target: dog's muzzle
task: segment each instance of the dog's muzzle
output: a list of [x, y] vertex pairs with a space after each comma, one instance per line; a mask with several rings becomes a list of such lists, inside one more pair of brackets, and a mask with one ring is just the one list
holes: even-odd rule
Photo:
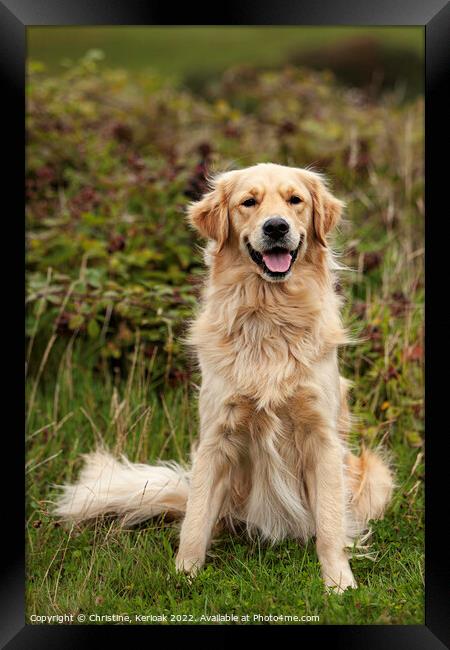
[[298, 255], [300, 247], [303, 241], [303, 235], [293, 231], [292, 226], [288, 220], [279, 215], [272, 215], [262, 223], [259, 235], [253, 238], [251, 244], [248, 239], [246, 243], [250, 258], [263, 270], [265, 277], [276, 280], [282, 279], [288, 275]]
[[298, 246], [293, 249], [278, 245], [273, 245], [264, 249], [262, 252], [258, 251], [251, 246], [250, 242], [247, 242], [247, 248], [251, 258], [264, 272], [269, 277], [275, 279], [282, 279], [288, 275], [298, 255], [303, 239], [301, 236]]

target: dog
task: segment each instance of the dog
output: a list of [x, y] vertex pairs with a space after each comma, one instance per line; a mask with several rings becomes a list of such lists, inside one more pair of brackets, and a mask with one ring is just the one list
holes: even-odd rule
[[339, 593], [357, 586], [349, 562], [348, 546], [367, 529], [369, 520], [382, 517], [393, 491], [393, 472], [380, 452], [363, 449], [359, 457], [350, 451], [347, 440], [350, 421], [347, 395], [350, 383], [339, 374], [337, 350], [348, 341], [340, 318], [341, 300], [335, 288], [336, 261], [326, 239], [341, 218], [344, 204], [331, 193], [322, 175], [309, 170], [262, 162], [248, 168], [223, 172], [211, 180], [210, 191], [188, 207], [188, 221], [207, 242], [204, 259], [208, 268], [201, 309], [189, 329], [188, 342], [196, 351], [202, 378], [199, 399], [200, 433], [192, 451], [190, 470], [166, 461], [153, 466], [114, 459], [104, 448], [87, 455], [77, 484], [64, 486], [54, 512], [63, 519], [78, 522], [108, 514], [117, 515], [124, 524], [134, 524], [165, 512], [182, 520], [176, 569], [192, 576], [201, 568], [217, 526], [244, 526], [250, 536], [257, 535], [273, 543], [292, 537], [302, 543], [314, 536], [325, 587]]

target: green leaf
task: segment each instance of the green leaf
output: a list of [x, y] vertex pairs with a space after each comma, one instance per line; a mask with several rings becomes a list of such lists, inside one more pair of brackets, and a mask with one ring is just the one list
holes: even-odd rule
[[89, 337], [94, 339], [98, 337], [100, 333], [100, 327], [96, 319], [91, 319], [88, 324], [87, 329], [87, 330]]
[[412, 447], [418, 447], [422, 446], [423, 442], [422, 438], [418, 432], [414, 431], [408, 431], [405, 433], [408, 444]]
[[82, 326], [84, 322], [84, 318], [81, 314], [77, 314], [73, 316], [72, 316], [69, 321], [68, 326], [70, 330], [74, 330], [78, 329]]

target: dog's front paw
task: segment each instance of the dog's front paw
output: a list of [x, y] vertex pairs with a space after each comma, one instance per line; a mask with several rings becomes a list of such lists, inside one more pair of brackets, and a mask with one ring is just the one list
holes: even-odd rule
[[194, 557], [187, 557], [178, 553], [175, 564], [177, 572], [182, 573], [188, 574], [189, 576], [194, 577], [202, 567], [204, 563], [204, 558]]
[[338, 567], [333, 567], [331, 570], [323, 571], [323, 578], [327, 592], [331, 593], [342, 594], [345, 590], [351, 588], [355, 590], [358, 586], [348, 563], [344, 563]]

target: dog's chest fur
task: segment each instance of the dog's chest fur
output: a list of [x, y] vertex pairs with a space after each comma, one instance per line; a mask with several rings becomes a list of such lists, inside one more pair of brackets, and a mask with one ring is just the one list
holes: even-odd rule
[[224, 510], [232, 520], [244, 522], [250, 535], [256, 532], [272, 542], [276, 542], [288, 537], [305, 540], [313, 534], [313, 522], [309, 509], [303, 476], [303, 456], [300, 441], [289, 417], [278, 417], [274, 412], [264, 411], [253, 412], [252, 417], [241, 426], [228, 434], [228, 452], [231, 448], [239, 454], [236, 462], [231, 464], [229, 497]]
[[[290, 414], [304, 391], [309, 392], [314, 364], [336, 347], [342, 334], [334, 295], [324, 296], [309, 290], [294, 295], [275, 287], [260, 284], [259, 291], [248, 285], [228, 288], [227, 292], [208, 295], [204, 308], [191, 329], [191, 341], [196, 347], [202, 372], [202, 387], [200, 407], [202, 421], [217, 423], [219, 432], [217, 442], [230, 462], [231, 491], [225, 508], [229, 518], [244, 521], [249, 532], [258, 530], [265, 538], [275, 541], [288, 537], [307, 539], [314, 531], [302, 474], [305, 461], [302, 450], [303, 431], [300, 415], [297, 411], [295, 425]], [[324, 319], [329, 320], [324, 331]]]
[[326, 290], [313, 280], [310, 287], [299, 290], [295, 293], [264, 283], [232, 286], [207, 294], [204, 308], [191, 327], [190, 342], [195, 346], [203, 375], [220, 375], [235, 393], [255, 400], [259, 409], [283, 404], [296, 389], [300, 382], [307, 381], [313, 364], [344, 340], [338, 313], [336, 296], [332, 290]]

